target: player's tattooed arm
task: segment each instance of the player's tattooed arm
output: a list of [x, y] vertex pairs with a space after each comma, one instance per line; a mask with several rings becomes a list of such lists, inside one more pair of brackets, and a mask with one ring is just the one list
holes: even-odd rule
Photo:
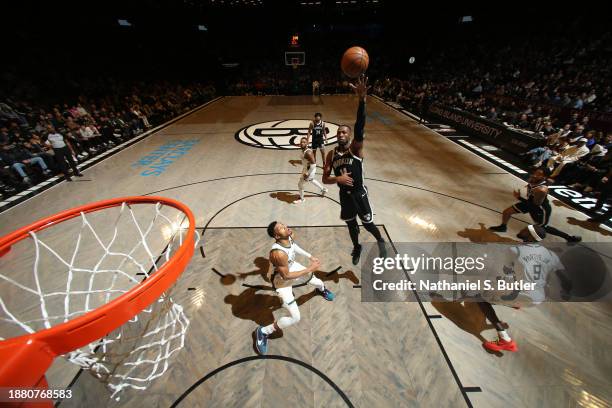
[[291, 272], [289, 270], [288, 262], [288, 258], [286, 254], [282, 251], [278, 250], [273, 250], [270, 254], [270, 260], [276, 271], [285, 279], [295, 279], [303, 275], [316, 271], [320, 266], [320, 262], [313, 262], [306, 268], [304, 270]]
[[316, 164], [315, 156], [313, 151], [308, 151], [305, 156], [309, 163], [308, 166], [309, 171], [311, 167]]

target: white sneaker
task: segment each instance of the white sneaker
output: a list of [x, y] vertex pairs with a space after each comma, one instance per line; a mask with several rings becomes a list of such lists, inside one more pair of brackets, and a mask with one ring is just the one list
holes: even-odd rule
[[303, 199], [300, 199], [296, 200], [292, 203], [295, 204], [300, 204], [305, 202], [305, 200]]
[[90, 155], [85, 151], [83, 151], [82, 154], [84, 157], [88, 157]]
[[321, 196], [325, 196], [325, 195], [329, 190], [327, 188], [323, 188], [321, 191]]

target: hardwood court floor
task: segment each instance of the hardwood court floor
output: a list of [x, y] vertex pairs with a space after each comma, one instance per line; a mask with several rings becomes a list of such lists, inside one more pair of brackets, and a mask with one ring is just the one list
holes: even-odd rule
[[[177, 285], [175, 297], [185, 306], [191, 322], [187, 344], [168, 374], [143, 392], [126, 394], [115, 406], [168, 406], [199, 380], [226, 364], [242, 361], [216, 373], [188, 394], [179, 406], [346, 406], [342, 392], [355, 407], [437, 406], [518, 407], [547, 406], [610, 406], [612, 399], [612, 354], [609, 350], [612, 309], [604, 304], [552, 304], [521, 310], [497, 308], [521, 348], [517, 354], [492, 355], [481, 349], [481, 337], [492, 338], [495, 332], [484, 324], [482, 315], [470, 305], [430, 304], [407, 303], [361, 304], [359, 290], [352, 287], [360, 273], [350, 265], [350, 239], [339, 218], [337, 187], [332, 186], [326, 199], [314, 196], [315, 186], [306, 186], [311, 193], [302, 206], [292, 205], [301, 166], [291, 162], [300, 156], [297, 150], [262, 149], [238, 143], [233, 136], [240, 128], [260, 122], [311, 117], [315, 111], [323, 111], [324, 119], [337, 124], [354, 122], [356, 100], [349, 96], [315, 97], [225, 97], [84, 172], [86, 181], [61, 184], [0, 215], [1, 235], [45, 215], [87, 202], [117, 196], [155, 194], [182, 200], [194, 211], [198, 228], [208, 226], [202, 238], [206, 259], [197, 254]], [[395, 242], [456, 241], [481, 242], [511, 240], [529, 218], [522, 216], [511, 222], [508, 234], [489, 233], [485, 227], [499, 223], [500, 211], [514, 201], [511, 192], [525, 183], [370, 97], [365, 154], [366, 180], [377, 222]], [[321, 257], [325, 273], [341, 267], [335, 279], [327, 282], [338, 295], [333, 304], [309, 295], [308, 287], [296, 289], [297, 296], [305, 296], [300, 323], [270, 343], [270, 352], [292, 360], [249, 360], [253, 355], [251, 333], [255, 326], [283, 313], [271, 292], [242, 286], [267, 284], [258, 276], [271, 243], [262, 228], [275, 218], [296, 227], [301, 246]], [[175, 140], [197, 140], [191, 151], [170, 164], [160, 176], [142, 176], [135, 163], [164, 144]], [[553, 201], [552, 224], [571, 233], [581, 234], [586, 242], [610, 242], [607, 230], [590, 231], [567, 219], [586, 220], [586, 216]], [[66, 385], [73, 377], [57, 364], [50, 376], [51, 384]], [[81, 397], [90, 376], [82, 375], [74, 386]], [[236, 275], [236, 281], [224, 286], [217, 272]], [[361, 240], [372, 241], [368, 233], [362, 230]], [[97, 406], [105, 400], [89, 395]], [[328, 377], [329, 383], [311, 367]]]

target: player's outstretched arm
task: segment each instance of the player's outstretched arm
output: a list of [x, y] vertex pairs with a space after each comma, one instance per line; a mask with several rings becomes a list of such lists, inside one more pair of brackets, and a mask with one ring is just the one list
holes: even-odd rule
[[369, 87], [367, 84], [368, 80], [367, 76], [361, 76], [358, 80], [356, 84], [350, 84], [351, 87], [355, 92], [359, 98], [359, 104], [357, 112], [357, 116], [354, 128], [354, 133], [350, 148], [352, 153], [358, 157], [363, 157], [362, 153], [364, 138], [364, 131], [366, 119], [365, 107], [367, 94]]

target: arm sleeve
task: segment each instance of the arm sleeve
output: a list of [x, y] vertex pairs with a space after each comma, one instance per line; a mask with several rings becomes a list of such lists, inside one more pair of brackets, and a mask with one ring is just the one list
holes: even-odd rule
[[294, 248], [296, 253], [305, 257], [310, 258], [311, 256], [312, 255], [301, 248], [301, 247], [294, 242]]
[[360, 142], [364, 140], [364, 130], [366, 117], [365, 110], [365, 101], [360, 99], [355, 126], [354, 137], [356, 141]]

